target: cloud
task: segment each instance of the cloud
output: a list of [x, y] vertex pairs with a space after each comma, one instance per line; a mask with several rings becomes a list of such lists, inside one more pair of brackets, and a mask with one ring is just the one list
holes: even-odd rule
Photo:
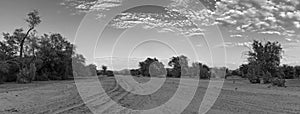
[[104, 12], [110, 10], [112, 8], [117, 7], [122, 5], [122, 0], [63, 0], [63, 2], [59, 4], [67, 7], [70, 8], [71, 8], [76, 10], [76, 14], [85, 13], [94, 12], [92, 11], [97, 11], [98, 13], [99, 18], [104, 17], [105, 17]]
[[252, 42], [226, 42], [219, 44], [214, 47], [218, 48], [222, 48], [225, 47], [226, 48], [241, 47], [251, 48]]
[[218, 24], [235, 27], [237, 31], [244, 32], [250, 31], [251, 32], [256, 32], [266, 34], [275, 34], [280, 35], [291, 36], [296, 33], [286, 33], [291, 29], [300, 29], [300, 5], [299, 1], [295, 0], [221, 0], [216, 3], [216, 10], [210, 13], [208, 17], [215, 20]]
[[131, 28], [137, 25], [138, 24], [142, 24], [144, 29], [157, 29], [159, 33], [160, 32], [172, 32], [189, 37], [201, 35], [201, 36], [204, 35], [204, 30], [200, 28], [198, 28], [196, 24], [192, 21], [188, 19], [184, 16], [174, 11], [169, 11], [165, 9], [166, 10], [161, 12], [163, 13], [140, 13], [142, 12], [137, 13], [133, 12], [133, 13], [126, 12], [121, 14], [117, 16], [113, 20], [109, 25], [116, 28], [120, 29], [124, 29]]
[[[140, 23], [146, 24], [147, 26], [157, 28], [157, 26], [164, 28], [169, 28], [173, 30], [181, 32], [181, 34], [185, 34], [187, 32], [192, 32], [194, 31], [189, 31], [182, 27], [185, 24], [193, 24], [198, 25], [193, 22], [197, 21], [200, 22], [199, 26], [209, 26], [219, 24], [225, 26], [230, 26], [234, 28], [239, 32], [255, 32], [265, 34], [270, 34], [286, 36], [292, 37], [297, 35], [297, 33], [290, 33], [286, 31], [297, 30], [300, 28], [300, 4], [299, 0], [200, 0], [200, 2], [197, 0], [170, 0], [171, 2], [167, 7], [170, 12], [177, 12], [179, 15], [168, 15], [174, 17], [181, 15], [185, 16], [187, 21], [181, 20], [174, 20], [165, 22], [161, 21], [161, 18], [153, 18], [153, 16], [148, 16], [148, 18], [139, 17], [137, 16], [140, 20], [134, 21], [125, 21], [121, 23], [117, 23], [117, 27], [122, 28], [128, 28]], [[109, 10], [113, 8], [121, 6], [124, 0], [65, 0], [61, 5], [74, 8], [79, 12], [86, 12], [97, 11], [100, 18], [105, 16], [104, 12]], [[198, 8], [201, 3], [208, 7], [208, 9]], [[190, 35], [197, 33], [202, 34], [199, 32], [195, 32]]]
[[273, 34], [277, 35], [281, 35], [281, 33], [277, 31], [262, 31], [264, 32], [260, 32], [258, 33], [266, 34], [275, 35]]
[[231, 38], [242, 38], [244, 36], [240, 34], [236, 34], [234, 35], [230, 35]]

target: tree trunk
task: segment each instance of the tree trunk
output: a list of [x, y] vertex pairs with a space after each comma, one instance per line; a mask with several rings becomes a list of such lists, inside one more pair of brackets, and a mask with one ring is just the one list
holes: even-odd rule
[[24, 43], [30, 32], [31, 31], [34, 29], [33, 27], [29, 29], [26, 34], [22, 39], [20, 45], [20, 56], [18, 57], [22, 58], [23, 54], [23, 47]]

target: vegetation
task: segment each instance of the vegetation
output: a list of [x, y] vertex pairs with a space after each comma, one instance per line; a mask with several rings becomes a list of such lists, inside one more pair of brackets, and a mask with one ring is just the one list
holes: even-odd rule
[[[171, 57], [167, 65], [171, 68], [165, 68], [165, 65], [156, 58], [149, 58], [139, 63], [139, 69], [134, 69], [115, 72], [108, 70], [107, 66], [102, 65], [102, 70], [97, 70], [97, 66], [93, 64], [86, 65], [84, 56], [79, 54], [75, 53], [75, 46], [60, 34], [59, 33], [47, 34], [40, 36], [36, 36], [36, 27], [42, 22], [38, 11], [35, 10], [27, 14], [26, 22], [29, 28], [25, 32], [23, 28], [15, 29], [14, 33], [3, 33], [3, 39], [0, 43], [0, 83], [8, 82], [29, 83], [33, 81], [60, 80], [64, 80], [71, 79], [75, 76], [84, 76], [88, 75], [92, 76], [99, 75], [114, 76], [114, 74], [123, 74], [135, 76], [143, 76], [147, 77], [154, 76], [163, 76], [176, 78], [180, 78], [184, 76], [197, 77], [200, 79], [210, 79], [217, 71], [199, 62], [194, 62], [190, 67], [188, 63], [188, 57], [183, 55]], [[226, 77], [232, 75], [238, 75], [249, 80], [252, 83], [262, 83], [266, 84], [270, 83], [276, 86], [285, 86], [285, 79], [291, 79], [300, 78], [300, 66], [294, 66], [284, 65], [280, 66], [283, 51], [281, 45], [277, 42], [269, 42], [271, 41], [263, 42], [254, 40], [252, 44], [252, 50], [248, 52], [247, 64], [242, 64], [237, 70], [230, 71], [226, 68], [220, 71], [226, 70]]]
[[168, 75], [168, 77], [172, 77], [179, 78], [182, 76], [180, 75], [187, 75], [188, 71], [188, 58], [186, 56], [183, 55], [179, 56], [170, 58], [170, 60], [168, 64], [169, 66], [173, 67], [173, 68], [169, 70]]
[[163, 63], [158, 61], [158, 59], [154, 58], [148, 58], [144, 61], [139, 63], [139, 68], [140, 66], [139, 70], [142, 76], [150, 77], [151, 76], [156, 76], [163, 75], [167, 72], [164, 70], [164, 66]]
[[265, 83], [263, 84], [271, 83], [276, 86], [285, 87], [285, 79], [290, 79], [299, 78], [299, 66], [292, 67], [294, 66], [284, 65], [280, 66], [280, 61], [282, 57], [282, 49], [281, 45], [277, 42], [272, 42], [268, 41], [265, 43], [258, 41], [254, 40], [252, 44], [252, 51], [248, 51], [248, 64], [242, 64], [237, 70], [231, 71], [231, 75], [239, 75], [244, 78], [248, 78], [251, 83]]
[[139, 63], [139, 69], [124, 70], [122, 71], [116, 72], [117, 74], [128, 75], [128, 71], [132, 76], [142, 76], [146, 77], [155, 76], [164, 76], [168, 77], [179, 78], [182, 76], [199, 77], [197, 78], [204, 79], [210, 79], [211, 76], [210, 69], [207, 65], [197, 62], [193, 63], [191, 67], [188, 64], [188, 59], [186, 56], [182, 55], [180, 56], [172, 57], [168, 63], [169, 66], [173, 68], [164, 68], [164, 64], [157, 59], [155, 58], [148, 58], [145, 60]]
[[102, 66], [102, 70], [97, 70], [97, 75], [110, 76], [114, 76], [114, 72], [110, 70], [106, 70], [109, 68], [107, 66], [103, 65]]
[[[29, 28], [26, 32], [21, 28], [15, 30], [12, 34], [8, 33], [3, 33], [3, 39], [0, 43], [0, 83], [7, 82], [29, 83], [33, 81], [59, 80], [73, 79], [72, 58], [75, 66], [79, 67], [78, 69], [82, 69], [80, 67], [85, 67], [85, 60], [83, 56], [75, 53], [75, 49], [73, 44], [66, 40], [61, 34], [57, 33], [49, 34], [45, 34], [41, 36], [37, 36], [35, 28], [41, 23], [41, 19], [37, 10], [35, 10], [29, 13], [28, 13], [26, 21], [28, 24]], [[95, 65], [89, 65], [88, 67], [95, 69]]]

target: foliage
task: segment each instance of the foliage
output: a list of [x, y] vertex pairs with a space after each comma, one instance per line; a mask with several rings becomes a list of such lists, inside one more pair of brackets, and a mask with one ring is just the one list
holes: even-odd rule
[[89, 71], [89, 76], [97, 76], [97, 66], [94, 64], [90, 64], [87, 66], [87, 70]]
[[206, 65], [201, 63], [199, 63], [200, 74], [199, 75], [200, 79], [210, 79], [211, 76], [210, 72], [210, 68]]
[[27, 34], [22, 35], [24, 36], [19, 38], [21, 38], [20, 43], [20, 49], [19, 51], [20, 55], [19, 55], [21, 59], [23, 56], [23, 50], [25, 41], [32, 30], [34, 30], [37, 25], [41, 23], [41, 18], [40, 20], [39, 12], [36, 10], [34, 10], [26, 15], [28, 16], [26, 20], [26, 21], [28, 24], [29, 28], [27, 32], [25, 33]]
[[286, 79], [294, 79], [296, 76], [296, 71], [293, 66], [291, 66], [284, 64], [286, 65], [281, 66], [280, 68], [283, 72], [285, 74], [283, 78]]
[[170, 58], [170, 60], [168, 64], [169, 66], [173, 67], [171, 71], [172, 73], [172, 75], [168, 75], [176, 78], [180, 78], [182, 74], [183, 75], [187, 75], [188, 73], [188, 58], [186, 56], [182, 55], [180, 56]]
[[30, 70], [25, 68], [21, 69], [21, 70], [17, 75], [17, 83], [22, 83], [23, 84], [30, 83], [32, 81], [32, 77], [30, 77], [31, 75], [30, 74]]
[[300, 66], [296, 66], [294, 67], [295, 71], [295, 75], [297, 75], [294, 77], [299, 78], [300, 78]]
[[141, 75], [146, 76], [148, 77], [153, 76], [165, 75], [166, 73], [166, 71], [165, 71], [163, 63], [158, 61], [156, 58], [148, 58], [144, 61], [139, 63], [140, 71]]
[[284, 77], [283, 74], [277, 73], [281, 70], [277, 70], [279, 69], [280, 61], [282, 57], [282, 49], [281, 45], [277, 42], [272, 42], [268, 41], [265, 43], [263, 43], [259, 41], [254, 40], [252, 44], [252, 51], [248, 51], [248, 65], [243, 65], [239, 68], [244, 75], [246, 72], [247, 77], [250, 81], [252, 83], [261, 83], [261, 79], [265, 80], [264, 81], [263, 83], [270, 83], [272, 78], [277, 77], [281, 79]]
[[72, 56], [74, 53], [74, 46], [59, 34], [52, 34], [50, 35], [44, 34], [41, 39], [39, 43], [40, 43], [40, 46], [37, 53], [39, 60], [40, 58], [43, 62], [43, 66], [38, 71], [39, 75], [44, 73], [48, 74], [49, 79], [54, 80], [61, 80], [59, 79], [65, 80], [69, 78], [72, 74]]
[[3, 61], [0, 61], [0, 83], [1, 85], [4, 81], [4, 79], [5, 77], [3, 76], [9, 72], [9, 64]]
[[[109, 70], [108, 69], [107, 71], [108, 67], [104, 65], [102, 65], [102, 70], [100, 70], [98, 71], [97, 69], [97, 75], [110, 76], [114, 76], [115, 73], [113, 71]], [[128, 74], [129, 74], [129, 73], [128, 72]]]
[[102, 69], [104, 73], [105, 74], [107, 70], [107, 66], [103, 65], [102, 64]]
[[131, 68], [130, 73], [132, 76], [137, 76], [141, 75], [141, 73], [139, 69], [132, 69]]
[[210, 68], [206, 65], [198, 62], [194, 62], [193, 64], [192, 62], [192, 66], [189, 71], [189, 73], [190, 71], [192, 76], [194, 75], [201, 79], [210, 79], [211, 75], [210, 72]]
[[276, 77], [272, 79], [272, 84], [273, 86], [286, 87], [285, 82], [287, 82], [283, 79], [281, 79], [277, 77]]
[[248, 64], [242, 64], [239, 68], [239, 70], [241, 74], [242, 77], [244, 78], [248, 77], [246, 76], [248, 73]]

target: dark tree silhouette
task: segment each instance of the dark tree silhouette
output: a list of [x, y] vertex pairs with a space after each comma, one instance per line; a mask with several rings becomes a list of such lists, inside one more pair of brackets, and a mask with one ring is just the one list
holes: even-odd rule
[[154, 76], [157, 75], [155, 76], [161, 75], [165, 75], [166, 71], [165, 72], [163, 63], [159, 62], [158, 59], [154, 58], [147, 58], [145, 61], [141, 62], [139, 62], [140, 71], [141, 75], [145, 76], [150, 77], [150, 75]]
[[102, 64], [102, 69], [104, 74], [106, 74], [107, 70], [107, 66], [103, 65]]
[[180, 78], [182, 74], [183, 75], [186, 75], [188, 72], [188, 58], [186, 56], [182, 55], [180, 56], [170, 58], [170, 60], [168, 64], [169, 66], [173, 67], [172, 71], [174, 75], [173, 76], [177, 78]]

